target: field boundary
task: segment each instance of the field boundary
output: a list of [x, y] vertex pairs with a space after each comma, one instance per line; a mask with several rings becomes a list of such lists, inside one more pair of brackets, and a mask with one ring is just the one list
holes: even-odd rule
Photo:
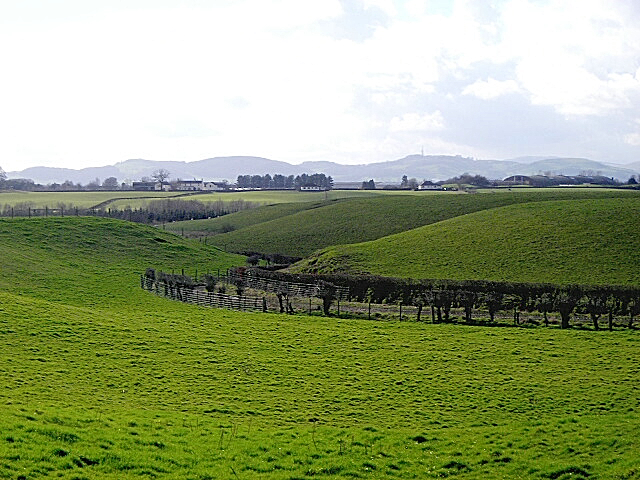
[[[280, 280], [272, 278], [266, 278], [255, 274], [253, 269], [244, 271], [238, 268], [229, 270], [229, 278], [233, 281], [242, 281], [249, 288], [275, 293], [282, 293], [294, 297], [321, 297], [323, 286], [318, 283], [305, 283]], [[334, 299], [347, 301], [350, 297], [350, 292], [349, 287], [331, 284], [335, 291], [333, 295]], [[317, 280], [323, 281], [321, 278]]]
[[157, 295], [174, 300], [206, 307], [221, 308], [244, 311], [255, 311], [266, 312], [267, 310], [265, 297], [246, 296], [233, 295], [203, 291], [197, 288], [190, 288], [182, 286], [170, 284], [152, 279], [144, 275], [140, 275], [140, 284], [141, 288]]

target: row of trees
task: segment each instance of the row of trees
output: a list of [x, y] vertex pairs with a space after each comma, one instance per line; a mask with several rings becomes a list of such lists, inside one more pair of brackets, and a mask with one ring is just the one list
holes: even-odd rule
[[119, 183], [116, 177], [109, 177], [102, 182], [97, 178], [83, 186], [80, 182], [76, 183], [70, 180], [60, 183], [55, 182], [44, 185], [36, 183], [31, 179], [26, 178], [6, 179], [6, 175], [3, 171], [4, 176], [0, 175], [0, 189], [10, 190], [31, 191], [54, 191], [105, 190], [130, 189], [128, 185]]
[[519, 323], [521, 312], [540, 312], [548, 325], [548, 315], [554, 313], [560, 316], [560, 328], [569, 328], [571, 315], [577, 313], [589, 315], [595, 329], [600, 329], [599, 321], [604, 315], [608, 320], [608, 324], [611, 329], [614, 317], [628, 316], [628, 325], [632, 326], [634, 317], [640, 313], [640, 288], [621, 286], [560, 285], [472, 280], [467, 281], [427, 279], [419, 280], [372, 276], [290, 274], [278, 271], [268, 271], [257, 268], [249, 268], [245, 275], [302, 283], [316, 283], [321, 280], [331, 285], [349, 288], [349, 295], [354, 301], [377, 303], [399, 303], [417, 306], [419, 317], [424, 307], [430, 307], [435, 322], [449, 322], [451, 308], [463, 308], [466, 321], [472, 322], [472, 309], [485, 309], [492, 323], [498, 311], [508, 311], [513, 313], [514, 323]]
[[292, 175], [286, 176], [279, 174], [269, 175], [271, 174], [259, 175], [238, 175], [236, 186], [240, 188], [282, 189], [298, 189], [306, 185], [316, 185], [325, 189], [331, 189], [333, 186], [333, 180], [331, 176], [327, 176], [323, 173], [308, 174], [304, 173], [296, 176]]

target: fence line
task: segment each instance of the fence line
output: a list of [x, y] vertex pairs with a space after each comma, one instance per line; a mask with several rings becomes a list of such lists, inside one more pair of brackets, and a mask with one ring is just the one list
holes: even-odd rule
[[164, 297], [174, 300], [206, 307], [221, 308], [246, 311], [266, 311], [266, 299], [263, 297], [259, 297], [231, 295], [209, 292], [194, 288], [182, 287], [168, 284], [164, 282], [159, 282], [143, 275], [140, 276], [140, 284], [143, 289]]
[[[258, 290], [275, 293], [285, 293], [291, 297], [320, 297], [322, 287], [317, 284], [306, 284], [259, 277], [249, 273], [240, 274], [237, 272], [232, 271], [228, 273], [231, 280], [240, 280], [244, 282], [247, 287]], [[348, 287], [338, 286], [334, 286], [335, 290], [335, 298], [338, 300], [349, 300], [350, 296]]]

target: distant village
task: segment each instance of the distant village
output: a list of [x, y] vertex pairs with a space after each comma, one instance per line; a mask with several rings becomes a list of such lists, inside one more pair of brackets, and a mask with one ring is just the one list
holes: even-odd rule
[[170, 172], [161, 169], [156, 171], [149, 177], [144, 177], [139, 181], [119, 182], [117, 178], [110, 177], [101, 182], [97, 178], [86, 185], [69, 181], [44, 185], [38, 184], [27, 178], [8, 179], [0, 174], [0, 190], [45, 191], [84, 191], [88, 190], [123, 191], [142, 191], [155, 192], [170, 191], [193, 192], [217, 192], [259, 190], [295, 190], [303, 192], [320, 192], [334, 189], [369, 190], [407, 190], [428, 191], [507, 187], [543, 187], [589, 185], [597, 185], [614, 187], [624, 185], [637, 187], [640, 178], [633, 174], [625, 183], [614, 178], [595, 174], [584, 174], [572, 176], [548, 174], [530, 175], [513, 175], [500, 180], [491, 180], [481, 175], [474, 175], [467, 173], [441, 181], [423, 180], [402, 176], [400, 182], [377, 182], [373, 179], [357, 182], [334, 182], [333, 178], [322, 173], [291, 175], [287, 176], [278, 174], [252, 175], [239, 175], [234, 184], [227, 181], [212, 181], [201, 179], [179, 179], [170, 181]]

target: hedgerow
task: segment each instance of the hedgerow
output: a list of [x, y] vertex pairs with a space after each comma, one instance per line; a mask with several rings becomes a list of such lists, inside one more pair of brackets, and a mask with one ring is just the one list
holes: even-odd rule
[[448, 321], [450, 309], [454, 307], [465, 309], [465, 320], [470, 321], [473, 307], [487, 309], [492, 322], [496, 311], [513, 310], [515, 324], [519, 322], [520, 312], [539, 312], [545, 316], [553, 311], [561, 317], [561, 328], [569, 328], [571, 315], [576, 311], [589, 313], [594, 321], [594, 327], [598, 328], [597, 319], [604, 314], [608, 315], [610, 328], [612, 328], [612, 318], [629, 314], [631, 326], [634, 316], [640, 312], [640, 288], [620, 285], [592, 285], [508, 282], [476, 280], [426, 279], [419, 280], [369, 275], [337, 275], [296, 274], [279, 271], [271, 271], [259, 268], [243, 268], [242, 273], [248, 277], [269, 279], [287, 282], [329, 285], [348, 288], [350, 300], [361, 302], [382, 303], [400, 303], [419, 307], [432, 306], [438, 321]]

